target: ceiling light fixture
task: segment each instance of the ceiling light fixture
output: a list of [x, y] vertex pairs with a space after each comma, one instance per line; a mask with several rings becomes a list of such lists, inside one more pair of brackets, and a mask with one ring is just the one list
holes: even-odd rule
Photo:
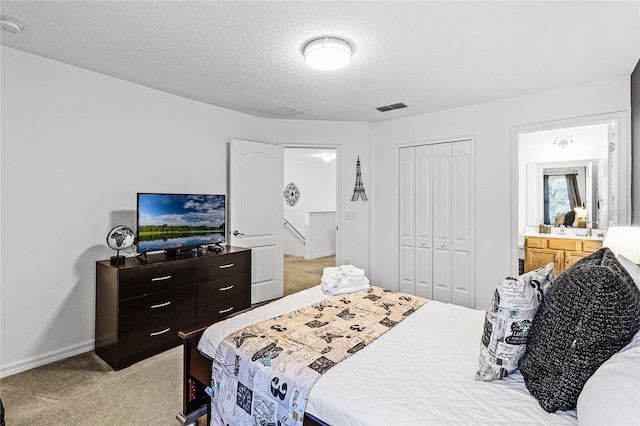
[[334, 70], [342, 68], [348, 64], [350, 60], [352, 51], [349, 43], [343, 39], [331, 37], [323, 37], [312, 40], [305, 45], [303, 51], [306, 61], [310, 67], [320, 70]]
[[11, 18], [3, 16], [0, 16], [0, 27], [2, 31], [14, 34], [20, 33], [24, 27], [21, 23]]

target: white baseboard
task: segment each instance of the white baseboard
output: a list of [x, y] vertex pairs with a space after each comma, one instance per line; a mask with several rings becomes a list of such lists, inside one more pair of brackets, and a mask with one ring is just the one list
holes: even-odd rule
[[6, 377], [25, 371], [66, 358], [94, 350], [95, 346], [95, 340], [91, 340], [86, 342], [75, 345], [68, 346], [55, 351], [50, 352], [6, 365], [0, 366], [0, 378]]
[[316, 254], [308, 256], [306, 256], [305, 254], [304, 259], [308, 260], [315, 259], [332, 255], [335, 255], [335, 251], [331, 251], [329, 252]]

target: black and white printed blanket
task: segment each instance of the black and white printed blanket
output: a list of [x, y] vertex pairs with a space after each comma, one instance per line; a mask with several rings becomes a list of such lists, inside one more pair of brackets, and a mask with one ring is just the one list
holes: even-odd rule
[[388, 291], [378, 287], [372, 287], [368, 290], [334, 296], [312, 305], [253, 325], [233, 333], [226, 337], [217, 348], [213, 361], [212, 384], [213, 391], [211, 420], [214, 425], [290, 425], [302, 425], [304, 412], [311, 388], [321, 375], [335, 365], [363, 348], [397, 324], [425, 303], [427, 299], [408, 294]]

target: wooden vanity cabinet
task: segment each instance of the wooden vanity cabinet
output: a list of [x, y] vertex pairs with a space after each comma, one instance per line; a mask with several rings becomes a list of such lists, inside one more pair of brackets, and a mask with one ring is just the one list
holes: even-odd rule
[[581, 259], [596, 251], [602, 247], [602, 240], [550, 237], [530, 236], [525, 236], [525, 273], [543, 266], [549, 263], [554, 263], [554, 269], [557, 276]]

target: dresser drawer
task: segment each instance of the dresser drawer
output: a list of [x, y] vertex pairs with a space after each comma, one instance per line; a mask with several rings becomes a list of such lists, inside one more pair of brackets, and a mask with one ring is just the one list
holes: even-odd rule
[[182, 313], [147, 324], [126, 330], [119, 333], [118, 352], [119, 358], [127, 358], [143, 352], [153, 352], [154, 348], [165, 346], [174, 343], [178, 345], [181, 340], [178, 336], [178, 332], [195, 326], [195, 316], [193, 311]]
[[198, 281], [199, 283], [210, 281], [212, 277], [216, 279], [222, 278], [243, 273], [250, 271], [251, 265], [251, 260], [250, 251], [244, 252], [234, 253], [206, 258], [199, 259], [198, 271], [199, 277]]
[[197, 322], [199, 325], [212, 323], [234, 313], [241, 311], [250, 307], [251, 303], [251, 296], [248, 290], [246, 294], [242, 294], [207, 305], [198, 307], [197, 312]]
[[120, 330], [148, 323], [177, 314], [184, 311], [194, 310], [196, 307], [196, 286], [188, 286], [166, 291], [149, 294], [149, 295], [126, 299], [120, 302], [119, 309], [119, 318], [118, 329]]
[[244, 274], [236, 275], [203, 283], [198, 284], [197, 296], [198, 302], [198, 308], [202, 306], [209, 305], [225, 299], [233, 298], [242, 294], [250, 294], [251, 280], [249, 272]]
[[120, 271], [119, 280], [119, 299], [126, 299], [131, 297], [135, 297], [188, 285], [193, 283], [196, 275], [193, 263], [185, 262], [173, 262], [175, 263], [131, 269]]

